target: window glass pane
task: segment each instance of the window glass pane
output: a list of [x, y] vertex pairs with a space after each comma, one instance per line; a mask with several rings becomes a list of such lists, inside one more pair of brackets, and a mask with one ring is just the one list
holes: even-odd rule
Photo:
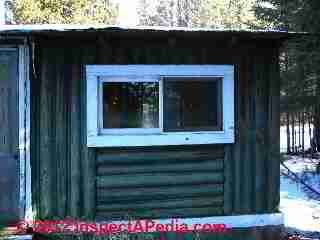
[[164, 113], [163, 111], [164, 118], [163, 123], [164, 127], [164, 131], [213, 131], [222, 130], [222, 77], [204, 77], [200, 78], [192, 77], [169, 77], [164, 79]]
[[159, 128], [158, 118], [159, 120], [159, 100], [158, 83], [152, 82], [103, 82], [103, 128]]

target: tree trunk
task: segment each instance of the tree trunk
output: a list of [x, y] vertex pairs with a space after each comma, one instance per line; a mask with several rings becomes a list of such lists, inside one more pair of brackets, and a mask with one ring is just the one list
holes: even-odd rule
[[301, 126], [301, 112], [298, 112], [298, 138], [299, 142], [298, 147], [298, 151], [300, 151], [301, 147], [301, 131], [302, 133]]
[[311, 151], [312, 149], [313, 151], [312, 146], [312, 136], [311, 121], [312, 111], [312, 107], [311, 107], [309, 112], [308, 113], [308, 120], [307, 118], [308, 122], [309, 134], [309, 139]]
[[304, 144], [305, 136], [304, 132], [305, 134], [305, 128], [304, 130], [305, 126], [305, 109], [303, 109], [302, 114], [302, 149], [303, 159], [305, 156], [305, 146]]
[[290, 154], [291, 152], [290, 137], [290, 116], [288, 111], [286, 114], [286, 125], [287, 141], [287, 154]]
[[291, 119], [291, 126], [292, 142], [292, 153], [295, 153], [295, 136], [294, 121], [294, 115], [292, 112]]
[[315, 107], [314, 122], [314, 138], [316, 149], [317, 153], [318, 152], [320, 151], [320, 105], [318, 102], [316, 106]]
[[318, 77], [316, 83], [316, 101], [314, 109], [313, 127], [314, 129], [313, 134], [314, 134], [313, 138], [314, 138], [315, 149], [318, 153], [320, 150], [320, 77]]

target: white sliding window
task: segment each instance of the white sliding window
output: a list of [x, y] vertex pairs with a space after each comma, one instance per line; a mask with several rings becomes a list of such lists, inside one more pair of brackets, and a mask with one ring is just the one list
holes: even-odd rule
[[87, 75], [87, 143], [89, 147], [144, 146], [228, 143], [234, 143], [234, 70], [233, 65], [100, 65], [90, 65], [86, 67]]

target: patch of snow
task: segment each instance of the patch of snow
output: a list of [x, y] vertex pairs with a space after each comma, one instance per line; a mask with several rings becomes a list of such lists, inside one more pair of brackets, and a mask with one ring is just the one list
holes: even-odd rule
[[[282, 152], [286, 152], [287, 148], [287, 137], [286, 126], [281, 126], [280, 129], [280, 151]], [[309, 147], [310, 149], [310, 141], [309, 128], [306, 124], [304, 127], [304, 141], [305, 149], [306, 151]], [[296, 139], [299, 144], [299, 132], [300, 130], [302, 135], [302, 128], [298, 129], [300, 128], [297, 126], [294, 128], [297, 135]], [[292, 136], [291, 125], [289, 129], [290, 131], [290, 137]], [[311, 131], [313, 131], [313, 126], [311, 126]], [[292, 138], [290, 138], [291, 140], [289, 141], [292, 141]], [[312, 135], [312, 132], [311, 133]]]
[[[314, 164], [318, 162], [315, 159], [303, 158], [300, 156], [290, 156], [290, 160], [286, 161], [285, 164], [291, 171], [298, 174], [298, 175], [301, 174], [306, 171], [315, 171], [315, 170], [316, 165]], [[281, 170], [286, 170], [281, 166], [280, 166]]]
[[305, 231], [320, 231], [320, 208], [319, 203], [310, 200], [306, 201], [301, 199], [289, 199], [282, 196], [280, 206], [280, 210], [284, 215], [285, 226], [294, 228], [299, 229]]
[[[303, 191], [301, 185], [292, 180], [287, 177], [281, 176], [280, 181], [280, 211], [284, 213], [285, 226], [304, 231], [316, 231], [320, 232], [320, 202], [309, 198], [306, 192]], [[306, 171], [308, 172], [308, 183], [314, 187], [320, 183], [320, 176], [315, 174], [309, 174], [310, 170], [314, 170], [314, 164], [313, 160], [309, 159], [304, 159], [300, 157], [293, 157], [285, 163], [291, 171], [295, 172], [299, 177], [302, 176], [303, 172]], [[281, 166], [282, 172], [284, 170]]]

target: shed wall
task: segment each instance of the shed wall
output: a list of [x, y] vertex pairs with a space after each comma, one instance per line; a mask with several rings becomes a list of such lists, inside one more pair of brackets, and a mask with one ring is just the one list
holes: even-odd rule
[[[279, 87], [278, 46], [271, 41], [238, 42], [233, 39], [200, 39], [187, 40], [169, 36], [165, 38], [123, 38], [100, 34], [89, 39], [74, 38], [49, 40], [42, 38], [37, 40], [33, 62], [35, 67], [32, 80], [31, 119], [31, 154], [33, 186], [33, 203], [39, 218], [48, 218], [57, 217], [116, 218], [126, 213], [137, 217], [171, 217], [175, 216], [188, 217], [276, 212], [279, 204]], [[236, 144], [218, 145], [116, 149], [98, 149], [86, 147], [86, 84], [84, 70], [84, 64], [235, 64], [236, 105]], [[168, 200], [164, 200], [164, 195], [168, 195]]]
[[129, 149], [115, 149], [111, 150], [105, 149], [98, 150], [96, 162], [97, 168], [97, 216], [101, 219], [109, 217], [120, 219], [127, 215], [135, 219], [144, 218], [150, 218], [193, 217], [223, 215], [223, 189], [224, 177], [223, 166], [224, 150], [223, 146], [211, 146], [209, 147], [197, 146], [195, 147], [173, 147]]

